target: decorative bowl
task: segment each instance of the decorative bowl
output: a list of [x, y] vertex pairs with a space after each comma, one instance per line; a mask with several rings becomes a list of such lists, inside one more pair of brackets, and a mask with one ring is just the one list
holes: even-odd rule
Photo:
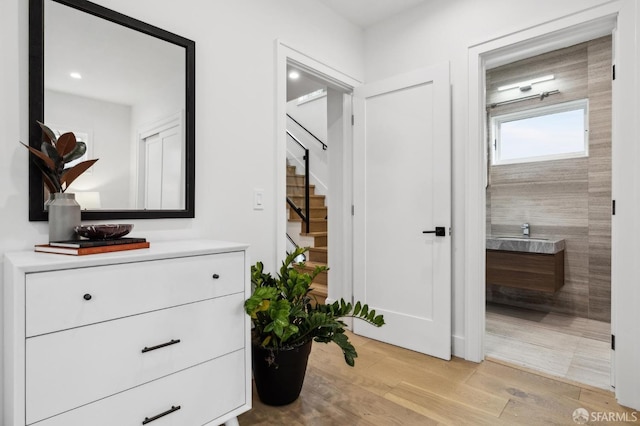
[[74, 229], [79, 236], [95, 240], [102, 240], [119, 238], [129, 233], [133, 229], [133, 224], [101, 224], [99, 225], [90, 225], [76, 226]]

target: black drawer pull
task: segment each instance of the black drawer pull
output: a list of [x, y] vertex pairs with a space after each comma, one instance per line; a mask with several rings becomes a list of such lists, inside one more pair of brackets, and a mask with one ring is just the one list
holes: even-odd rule
[[218, 274], [213, 274], [212, 277], [214, 279], [219, 279], [220, 277], [220, 275]]
[[170, 341], [165, 343], [150, 347], [147, 347], [143, 348], [141, 352], [143, 353], [151, 351], [165, 347], [179, 343], [180, 343], [181, 339], [173, 339]]
[[152, 417], [147, 417], [142, 421], [142, 425], [145, 425], [160, 418], [172, 413], [176, 411], [181, 409], [181, 406], [172, 406], [170, 409], [164, 412], [159, 414]]
[[92, 295], [87, 293], [88, 294], [84, 294], [83, 299], [84, 297], [84, 300], [88, 301], [92, 299]]

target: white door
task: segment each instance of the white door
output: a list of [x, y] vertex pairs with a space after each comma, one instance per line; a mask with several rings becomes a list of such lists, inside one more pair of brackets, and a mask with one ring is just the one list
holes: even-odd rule
[[144, 139], [145, 149], [145, 209], [184, 209], [184, 195], [183, 186], [184, 178], [182, 150], [182, 143], [179, 126], [174, 126]]
[[145, 141], [145, 203], [144, 205], [145, 209], [160, 209], [162, 204], [162, 158], [163, 154], [162, 145], [162, 141], [158, 135], [149, 136]]
[[159, 133], [162, 140], [163, 153], [162, 164], [162, 209], [185, 209], [184, 194], [184, 171], [183, 167], [184, 163], [184, 159], [182, 155], [183, 149], [182, 139], [177, 126]]
[[[445, 359], [451, 358], [451, 139], [449, 67], [448, 63], [397, 76], [357, 88], [354, 93], [354, 297], [385, 316], [385, 325], [378, 329], [358, 320], [354, 321], [354, 333]], [[436, 226], [444, 232], [435, 234]]]

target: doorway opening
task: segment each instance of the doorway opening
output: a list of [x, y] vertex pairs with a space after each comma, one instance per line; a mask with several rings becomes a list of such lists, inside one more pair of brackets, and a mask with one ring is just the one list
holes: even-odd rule
[[[525, 216], [529, 207], [536, 203], [526, 198], [527, 195], [534, 199], [539, 198], [537, 203], [544, 208], [546, 201], [540, 196], [547, 194], [542, 190], [535, 194], [536, 185], [530, 184], [521, 187], [520, 200], [509, 203], [507, 193], [501, 190], [509, 189], [513, 192], [515, 186], [498, 188], [499, 183], [507, 185], [511, 183], [524, 185], [526, 181], [509, 180], [505, 174], [492, 176], [492, 168], [489, 164], [489, 155], [495, 155], [496, 146], [492, 137], [491, 143], [480, 143], [470, 157], [478, 159], [471, 162], [470, 179], [478, 179], [483, 189], [475, 194], [470, 194], [467, 200], [469, 206], [486, 207], [479, 216], [469, 219], [473, 227], [469, 232], [468, 252], [471, 256], [468, 263], [467, 276], [468, 282], [466, 298], [466, 304], [469, 314], [466, 321], [467, 331], [467, 359], [479, 361], [490, 355], [486, 344], [489, 339], [485, 334], [485, 328], [490, 332], [491, 325], [484, 321], [485, 315], [491, 308], [486, 306], [486, 302], [496, 302], [515, 301], [518, 309], [542, 308], [543, 314], [558, 314], [552, 310], [559, 308], [557, 303], [547, 296], [547, 301], [551, 301], [545, 308], [539, 297], [537, 301], [529, 295], [525, 297], [518, 293], [523, 289], [495, 290], [496, 284], [504, 288], [504, 283], [496, 283], [494, 273], [496, 269], [486, 265], [495, 260], [489, 249], [502, 248], [489, 245], [496, 244], [486, 237], [492, 233], [508, 233], [512, 240], [533, 240], [531, 231], [537, 229], [539, 239], [553, 239], [551, 233], [554, 222], [547, 223], [545, 213], [531, 216], [540, 222], [535, 228], [528, 221], [516, 216]], [[509, 99], [495, 99], [491, 101], [489, 74], [493, 70], [503, 66], [507, 69], [509, 65], [525, 62], [538, 55], [550, 54], [555, 51], [608, 36], [609, 44], [611, 39], [616, 40], [617, 16], [611, 10], [604, 8], [594, 16], [590, 14], [588, 19], [580, 14], [569, 17], [563, 22], [556, 22], [543, 25], [471, 48], [469, 53], [470, 91], [478, 94], [478, 105], [470, 104], [470, 140], [489, 141], [491, 127], [486, 112], [486, 106], [499, 106], [512, 105], [526, 112], [528, 102], [540, 103], [542, 99], [546, 100], [555, 98], [556, 103], [560, 102], [558, 91], [547, 85], [556, 80], [545, 73], [543, 86], [535, 90], [538, 76], [528, 75], [525, 80], [514, 80], [522, 84], [510, 84], [498, 85], [492, 89], [513, 90], [520, 95], [512, 98], [526, 98], [527, 92], [538, 94], [522, 102], [518, 100], [514, 103]], [[589, 288], [588, 279], [591, 273], [588, 266], [582, 268], [578, 273], [569, 271], [568, 292], [563, 298], [570, 303], [564, 306], [565, 312], [559, 312], [560, 316], [578, 310], [576, 299], [568, 296], [577, 295], [575, 290], [581, 276], [583, 287]], [[521, 178], [528, 174], [534, 174], [537, 169], [531, 165], [539, 166], [543, 162], [511, 161], [519, 164], [504, 165], [510, 162], [510, 154], [502, 158], [504, 171], [509, 168], [519, 170]], [[609, 219], [608, 232], [602, 236], [608, 239], [610, 257], [611, 247], [615, 247], [615, 232], [611, 232], [610, 217], [610, 203], [604, 203], [603, 214]], [[605, 325], [597, 332], [603, 346], [603, 352], [609, 351], [608, 337], [612, 328], [607, 321], [602, 321]], [[589, 222], [588, 197], [583, 205], [586, 219], [581, 223], [573, 223], [574, 226], [588, 228]], [[611, 316], [612, 306], [611, 298], [607, 294], [607, 301], [600, 306], [607, 306], [608, 310], [605, 315]], [[583, 246], [577, 244], [577, 250], [587, 250], [589, 246], [589, 237], [583, 237]], [[604, 71], [605, 80], [611, 85], [611, 68], [607, 67]], [[562, 181], [562, 168], [554, 172], [556, 181]], [[582, 307], [582, 311], [589, 315], [589, 299]], [[617, 106], [620, 98], [614, 96], [609, 105]], [[611, 124], [607, 127], [609, 142], [613, 139], [611, 135]], [[564, 272], [557, 269], [553, 273], [564, 278]], [[520, 275], [522, 287], [530, 284]], [[611, 281], [610, 269], [605, 275], [605, 280]], [[530, 64], [529, 72], [541, 71]], [[608, 196], [610, 201], [611, 180], [608, 181]], [[575, 259], [567, 263], [567, 267], [576, 264]], [[555, 264], [563, 268], [565, 264], [564, 260]], [[477, 278], [470, 278], [473, 271], [477, 271]], [[563, 285], [551, 289], [551, 294], [562, 287]], [[578, 204], [565, 203], [571, 209]], [[588, 178], [581, 185], [588, 188]], [[613, 385], [613, 374], [610, 374], [610, 384]], [[516, 263], [518, 267], [522, 266], [520, 259]], [[536, 295], [543, 294], [538, 287]], [[494, 76], [496, 80], [500, 78], [499, 73]], [[607, 160], [611, 165], [611, 154]], [[530, 114], [538, 117], [544, 114]], [[476, 257], [481, 253], [480, 262]], [[521, 331], [523, 326], [515, 326]], [[518, 114], [518, 119], [527, 117], [519, 117], [523, 114]], [[610, 283], [608, 289], [610, 295], [611, 288]], [[489, 312], [488, 317], [496, 312]], [[590, 339], [596, 334], [589, 334]], [[573, 380], [583, 381], [577, 377]], [[581, 157], [578, 153], [573, 157]], [[485, 286], [485, 278], [489, 284]], [[619, 45], [614, 40], [613, 45]], [[508, 121], [502, 117], [502, 122]], [[501, 171], [495, 168], [496, 173]], [[595, 290], [592, 295], [598, 294]], [[540, 322], [540, 313], [537, 320]], [[473, 302], [478, 299], [480, 303]], [[611, 53], [607, 53], [611, 59]], [[566, 159], [557, 161], [569, 161]], [[495, 187], [489, 187], [490, 183]], [[602, 387], [608, 387], [605, 383]], [[575, 242], [571, 245], [576, 246]]]
[[[328, 202], [330, 173], [328, 135], [329, 130], [328, 117], [333, 104], [329, 102], [329, 89], [325, 81], [297, 67], [290, 61], [287, 65], [287, 91], [286, 130], [287, 138], [286, 161], [287, 253], [299, 247], [309, 248], [305, 257], [305, 270], [311, 272], [318, 266], [328, 266], [328, 242], [329, 206]], [[310, 295], [319, 303], [325, 303], [328, 296], [328, 270], [316, 276]], [[337, 146], [332, 143], [331, 145], [334, 150]]]
[[541, 371], [556, 376], [610, 390], [611, 280], [611, 95], [612, 39], [610, 35], [486, 70], [488, 174], [486, 195], [487, 243], [486, 272], [486, 317], [485, 356]]
[[276, 174], [278, 178], [277, 237], [277, 265], [294, 246], [311, 247], [306, 259], [307, 267], [311, 268], [318, 264], [327, 264], [329, 268], [328, 274], [316, 278], [314, 296], [321, 302], [330, 302], [343, 298], [350, 300], [352, 293], [352, 163], [351, 92], [360, 82], [280, 42], [277, 50], [278, 78], [277, 134], [278, 145]]

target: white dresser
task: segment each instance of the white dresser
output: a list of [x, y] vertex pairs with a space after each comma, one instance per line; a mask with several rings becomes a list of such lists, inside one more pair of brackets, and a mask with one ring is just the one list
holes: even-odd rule
[[8, 253], [4, 260], [4, 337], [5, 341], [4, 426], [23, 426], [35, 423], [39, 426], [126, 426], [130, 425], [177, 426], [237, 424], [235, 417], [251, 408], [249, 320], [242, 307], [250, 289], [249, 268], [245, 245], [218, 241], [194, 240], [174, 242], [153, 242], [148, 249], [76, 257], [32, 252]]

